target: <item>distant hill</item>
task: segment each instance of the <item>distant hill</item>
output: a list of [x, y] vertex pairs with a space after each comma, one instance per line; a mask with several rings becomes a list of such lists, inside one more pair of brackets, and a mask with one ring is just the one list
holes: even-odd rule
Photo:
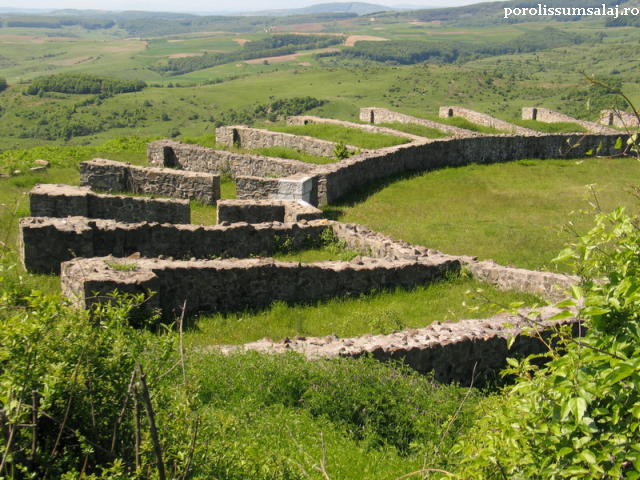
[[[505, 19], [505, 8], [538, 8], [541, 3], [549, 7], [602, 8], [603, 3], [608, 7], [632, 5], [638, 0], [617, 1], [613, 0], [557, 0], [550, 4], [536, 0], [513, 0], [509, 1], [481, 3], [466, 6], [419, 10], [405, 13], [415, 19], [425, 22], [439, 22], [449, 25], [472, 26], [480, 26], [501, 24], [556, 20], [561, 22], [566, 21], [577, 21], [582, 18], [592, 19], [595, 17], [583, 16], [519, 16], [513, 15]], [[604, 21], [607, 17], [601, 17]]]
[[282, 16], [310, 14], [333, 13], [341, 12], [354, 13], [358, 15], [367, 15], [380, 12], [389, 11], [395, 11], [393, 7], [360, 2], [345, 2], [343, 3], [330, 3], [316, 4], [307, 7], [292, 9], [265, 10], [251, 13], [246, 15], [269, 16]]

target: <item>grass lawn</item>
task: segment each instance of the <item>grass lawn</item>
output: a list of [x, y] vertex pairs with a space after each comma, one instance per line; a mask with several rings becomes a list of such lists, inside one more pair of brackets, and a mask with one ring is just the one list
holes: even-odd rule
[[501, 264], [533, 269], [542, 268], [556, 270], [564, 268], [551, 262], [569, 238], [568, 232], [561, 232], [562, 226], [570, 221], [578, 232], [587, 232], [593, 225], [593, 217], [579, 212], [590, 210], [587, 185], [594, 184], [599, 193], [597, 197], [602, 210], [608, 211], [619, 205], [634, 206], [638, 200], [628, 194], [629, 186], [637, 176], [638, 164], [630, 159], [605, 159], [592, 158], [583, 160], [527, 160], [491, 165], [475, 165], [434, 171], [411, 177], [407, 176], [387, 180], [368, 187], [324, 209], [328, 217], [345, 222], [357, 223], [399, 239], [452, 254], [474, 255], [484, 259], [492, 258]]

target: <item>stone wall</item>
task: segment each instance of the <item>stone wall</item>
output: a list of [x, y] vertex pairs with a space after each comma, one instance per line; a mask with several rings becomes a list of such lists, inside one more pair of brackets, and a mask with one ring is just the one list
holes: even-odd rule
[[316, 166], [295, 160], [282, 159], [257, 155], [234, 153], [210, 148], [187, 144], [169, 140], [160, 140], [147, 145], [148, 161], [150, 165], [161, 167], [179, 168], [188, 171], [218, 174], [229, 174], [235, 178], [239, 176], [260, 177], [283, 177], [294, 174], [312, 171]]
[[[308, 136], [302, 136], [286, 133], [251, 128], [243, 126], [229, 126], [216, 128], [216, 141], [222, 145], [233, 146], [250, 149], [256, 149], [274, 147], [283, 147], [303, 152], [312, 155], [333, 158], [335, 157], [334, 152], [337, 143], [329, 141], [318, 139]], [[356, 151], [357, 147], [347, 145], [347, 149], [351, 151]]]
[[421, 125], [439, 130], [447, 134], [460, 136], [477, 135], [477, 133], [472, 131], [444, 124], [403, 114], [391, 111], [384, 108], [369, 107], [360, 109], [360, 120], [366, 122], [378, 124], [385, 123], [392, 123], [397, 122], [405, 124], [414, 124]]
[[129, 192], [139, 194], [148, 194], [194, 200], [202, 203], [215, 205], [216, 201], [220, 198], [220, 176], [207, 173], [192, 172], [161, 168], [151, 168], [131, 165], [127, 163], [101, 159], [96, 159], [80, 163], [80, 177], [81, 185], [90, 187], [97, 190], [115, 192]]
[[353, 156], [335, 164], [318, 166], [314, 173], [318, 176], [318, 204], [323, 205], [332, 203], [365, 184], [404, 172], [425, 171], [448, 167], [456, 167], [471, 164], [488, 164], [522, 159], [577, 158], [585, 157], [587, 151], [597, 148], [602, 141], [601, 155], [612, 155], [620, 152], [615, 146], [617, 138], [622, 137], [624, 141], [627, 137], [616, 131], [616, 135], [574, 134], [538, 134], [529, 136], [505, 135], [481, 135], [472, 137], [439, 139], [427, 144], [415, 144], [390, 147]]
[[[129, 293], [156, 293], [149, 299], [148, 308], [158, 308], [168, 317], [180, 315], [182, 306], [186, 304], [185, 314], [233, 310], [266, 306], [277, 300], [289, 302], [308, 302], [339, 295], [368, 293], [373, 290], [414, 286], [442, 279], [447, 271], [458, 266], [453, 262], [407, 261], [401, 260], [395, 261], [367, 258], [346, 262], [329, 261], [304, 264], [297, 262], [282, 262], [271, 259], [198, 260], [136, 259], [118, 260], [112, 257], [82, 259], [78, 258], [62, 264], [61, 279], [63, 294], [86, 307], [101, 301], [113, 290]], [[112, 266], [119, 262], [132, 265], [126, 269]]]
[[68, 217], [64, 219], [44, 217], [28, 217], [20, 219], [20, 234], [21, 262], [28, 272], [58, 273], [60, 263], [79, 257], [86, 258], [111, 255], [118, 257], [125, 257], [136, 254], [146, 257], [171, 257], [181, 259], [205, 259], [217, 257], [236, 257], [243, 258], [253, 255], [270, 255], [279, 249], [286, 241], [290, 241], [293, 249], [300, 249], [311, 240], [317, 239], [330, 224], [325, 220], [311, 221], [305, 224], [258, 224], [238, 223], [230, 225], [203, 226], [199, 225], [176, 225], [152, 223], [120, 223], [112, 220], [90, 219], [83, 217]]
[[522, 112], [522, 120], [536, 120], [542, 122], [551, 123], [566, 122], [578, 124], [591, 133], [606, 134], [619, 134], [619, 132], [613, 129], [600, 125], [597, 123], [579, 120], [569, 116], [549, 109], [536, 107], [523, 107]]
[[163, 257], [203, 259], [215, 257], [247, 257], [251, 255], [269, 255], [289, 240], [293, 249], [299, 249], [318, 239], [324, 230], [329, 227], [341, 242], [367, 256], [390, 261], [405, 261], [465, 265], [473, 276], [506, 290], [520, 290], [551, 299], [560, 298], [577, 279], [566, 275], [533, 271], [502, 266], [490, 261], [479, 261], [472, 257], [447, 255], [427, 248], [398, 241], [362, 226], [324, 220], [312, 220], [305, 223], [226, 223], [210, 227], [191, 225], [177, 225], [141, 223], [137, 224], [121, 223], [110, 220], [92, 220], [80, 217], [69, 217], [65, 219], [45, 218], [24, 218], [20, 220], [21, 258], [26, 270], [32, 272], [58, 272], [60, 263], [74, 258], [112, 255], [121, 258], [136, 254], [146, 257]]
[[[506, 366], [506, 358], [522, 358], [528, 355], [545, 352], [547, 347], [535, 336], [524, 334], [524, 330], [534, 327], [546, 338], [554, 326], [560, 323], [573, 325], [576, 336], [579, 331], [579, 325], [575, 318], [568, 318], [560, 322], [548, 320], [552, 316], [559, 313], [559, 309], [546, 307], [541, 310], [537, 326], [526, 320], [527, 311], [521, 311], [521, 315], [500, 315], [485, 319], [463, 320], [457, 323], [444, 323], [436, 322], [424, 328], [403, 330], [387, 335], [365, 335], [360, 337], [340, 338], [334, 335], [325, 337], [297, 337], [276, 342], [267, 338], [240, 346], [221, 346], [220, 350], [226, 353], [241, 350], [252, 350], [273, 354], [295, 351], [313, 359], [328, 357], [358, 357], [367, 354], [381, 361], [401, 361], [420, 373], [432, 373], [436, 381], [443, 383], [457, 382], [464, 386], [474, 385], [479, 386], [496, 377], [496, 372]], [[515, 336], [513, 344], [509, 349], [508, 340]]]
[[217, 224], [224, 222], [233, 223], [243, 222], [252, 223], [276, 222], [293, 223], [299, 222], [303, 220], [308, 221], [321, 219], [323, 216], [322, 211], [303, 201], [279, 200], [239, 200], [222, 200], [218, 202], [217, 209]]
[[317, 207], [318, 201], [318, 183], [319, 177], [315, 176], [307, 176], [307, 174], [298, 174], [278, 179], [259, 177], [236, 177], [236, 197], [245, 200], [252, 199], [256, 200], [261, 199], [286, 200], [300, 200], [313, 205]]
[[444, 106], [439, 108], [439, 115], [441, 118], [456, 117], [461, 117], [475, 124], [482, 125], [506, 132], [527, 135], [537, 134], [537, 132], [533, 130], [515, 125], [486, 114], [459, 107], [451, 106]]
[[601, 111], [600, 117], [598, 123], [605, 125], [612, 125], [619, 128], [629, 128], [633, 129], [640, 126], [640, 118], [633, 114], [619, 110], [610, 109]]
[[32, 216], [43, 217], [57, 217], [80, 216], [97, 219], [112, 219], [119, 222], [150, 222], [184, 224], [190, 223], [190, 206], [188, 200], [168, 199], [154, 199], [143, 197], [130, 197], [118, 195], [103, 195], [92, 192], [90, 188], [53, 184], [39, 184], [30, 191], [30, 207]]

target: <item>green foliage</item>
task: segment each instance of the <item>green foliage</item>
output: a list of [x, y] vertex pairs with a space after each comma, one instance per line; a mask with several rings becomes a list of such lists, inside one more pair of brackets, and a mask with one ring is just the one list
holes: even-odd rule
[[338, 160], [342, 160], [348, 158], [353, 155], [353, 152], [349, 151], [345, 144], [342, 142], [338, 142], [334, 148], [333, 154]]
[[[400, 364], [385, 364], [370, 358], [307, 361], [303, 356], [293, 354], [273, 356], [248, 353], [223, 357], [211, 355], [200, 358], [198, 368], [199, 400], [205, 404], [218, 405], [233, 403], [249, 404], [256, 410], [281, 406], [285, 408], [305, 411], [315, 418], [325, 418], [342, 427], [348, 435], [357, 440], [364, 441], [368, 448], [391, 446], [402, 455], [434, 449], [442, 438], [447, 424], [461, 404], [467, 390], [458, 387], [438, 385], [432, 380]], [[472, 394], [471, 403], [463, 405], [461, 413], [453, 424], [453, 429], [444, 441], [445, 452], [460, 431], [468, 427], [471, 421], [469, 406], [476, 401], [477, 394]]]
[[300, 135], [304, 135], [335, 142], [347, 145], [352, 145], [360, 148], [375, 149], [404, 144], [410, 142], [407, 138], [399, 136], [367, 132], [356, 128], [349, 128], [341, 125], [317, 123], [309, 123], [305, 125], [291, 125], [280, 127], [273, 127], [269, 130]]
[[[153, 409], [163, 429], [160, 435], [167, 467], [185, 472], [189, 440], [178, 432], [191, 424], [188, 399], [183, 396], [184, 391], [156, 379], [171, 368], [176, 336], [168, 333], [156, 335], [142, 330], [134, 330], [125, 321], [140, 298], [121, 296], [114, 303], [97, 308], [90, 319], [86, 311], [74, 309], [59, 298], [16, 287], [15, 283], [3, 281], [0, 285], [0, 421], [3, 434], [0, 443], [3, 454], [0, 473], [4, 478], [58, 478], [71, 473], [76, 479], [81, 469], [88, 478], [126, 478], [135, 471], [135, 451], [140, 453], [140, 471], [155, 468], [151, 431], [143, 417], [141, 430], [136, 426], [136, 416], [132, 401], [135, 373], [144, 365], [148, 387], [153, 393]], [[3, 262], [0, 274], [4, 281], [10, 273]], [[141, 434], [141, 445], [136, 449], [135, 430]], [[37, 439], [32, 444], [34, 420], [37, 427]]]
[[0, 77], [0, 92], [4, 91], [7, 87], [7, 83], [5, 78], [4, 77]]
[[345, 38], [341, 36], [281, 34], [267, 36], [263, 39], [245, 43], [241, 51], [222, 53], [207, 53], [206, 55], [177, 58], [171, 58], [166, 62], [154, 65], [152, 69], [160, 74], [173, 75], [180, 75], [229, 63], [257, 59], [265, 57], [272, 57], [292, 54], [300, 51], [324, 48], [344, 42]]
[[516, 376], [517, 384], [507, 389], [504, 402], [489, 410], [470, 436], [461, 441], [454, 451], [461, 456], [461, 475], [467, 478], [640, 478], [640, 323], [640, 218], [625, 213], [622, 207], [609, 214], [596, 214], [596, 226], [587, 235], [579, 235], [571, 245], [559, 255], [558, 260], [571, 260], [581, 278], [580, 285], [572, 289], [573, 298], [560, 305], [575, 307], [587, 330], [578, 341], [572, 339], [570, 330], [560, 330], [550, 351], [542, 356], [551, 362], [541, 368], [534, 367], [531, 360], [509, 362], [511, 366], [505, 373]]
[[33, 81], [26, 91], [29, 95], [37, 95], [41, 92], [52, 92], [74, 94], [99, 94], [107, 96], [121, 93], [134, 92], [139, 91], [146, 87], [146, 83], [142, 81], [134, 81], [124, 80], [87, 74], [69, 73], [63, 73], [39, 78]]

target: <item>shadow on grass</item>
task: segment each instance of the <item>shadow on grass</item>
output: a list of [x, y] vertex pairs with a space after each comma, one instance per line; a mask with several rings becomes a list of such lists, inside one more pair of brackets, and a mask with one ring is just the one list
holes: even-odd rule
[[366, 202], [369, 198], [391, 185], [399, 181], [411, 179], [425, 174], [428, 171], [421, 171], [417, 172], [404, 172], [370, 182], [356, 188], [346, 195], [334, 203], [322, 207], [326, 219], [339, 221], [345, 214], [345, 208], [354, 206], [358, 204]]

